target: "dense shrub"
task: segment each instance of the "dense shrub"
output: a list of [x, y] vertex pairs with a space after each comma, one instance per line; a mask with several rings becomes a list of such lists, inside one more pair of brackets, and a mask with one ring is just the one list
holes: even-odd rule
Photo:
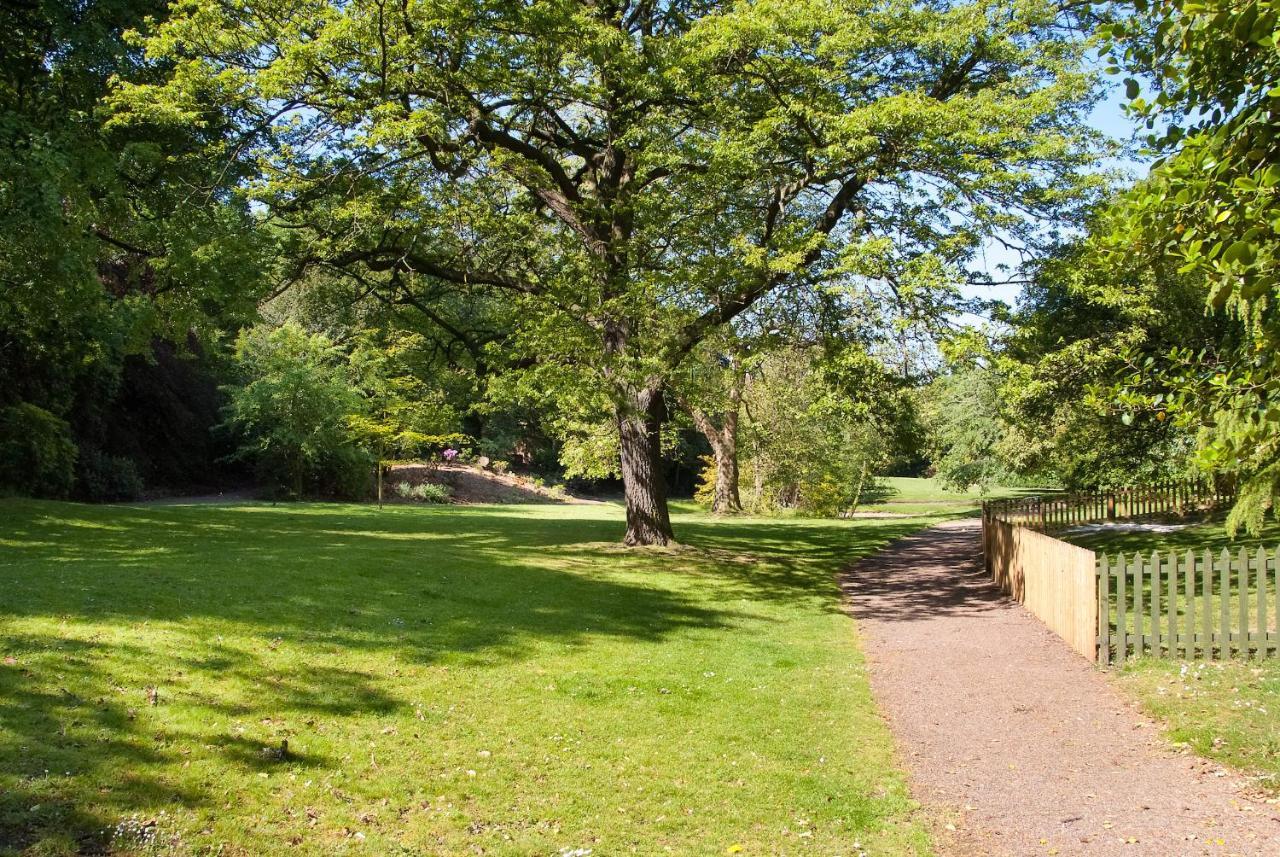
[[94, 447], [86, 446], [81, 449], [76, 476], [76, 492], [84, 499], [96, 502], [131, 500], [138, 498], [143, 490], [143, 484], [135, 462], [126, 457], [107, 454]]
[[396, 494], [403, 499], [408, 499], [431, 503], [448, 503], [452, 496], [452, 491], [448, 486], [432, 483], [422, 483], [413, 485], [405, 480], [396, 485]]
[[240, 441], [237, 456], [254, 462], [261, 476], [295, 497], [311, 492], [333, 496], [358, 496], [368, 487], [373, 463], [368, 452], [360, 448], [350, 429], [350, 416], [359, 412], [363, 402], [352, 384], [343, 352], [322, 334], [311, 334], [291, 322], [276, 328], [263, 326], [243, 331], [237, 340], [235, 358], [243, 383], [228, 386], [227, 426], [235, 431]]
[[65, 497], [71, 490], [74, 480], [77, 451], [67, 422], [39, 407], [28, 403], [20, 403], [0, 409], [0, 486], [33, 496], [50, 497]]

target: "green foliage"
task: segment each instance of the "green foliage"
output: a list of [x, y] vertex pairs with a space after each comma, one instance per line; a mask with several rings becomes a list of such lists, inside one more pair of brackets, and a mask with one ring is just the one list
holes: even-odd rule
[[1114, 387], [1148, 356], [1165, 354], [1172, 348], [1214, 348], [1230, 341], [1231, 332], [1225, 320], [1204, 317], [1205, 290], [1194, 276], [1178, 273], [1167, 261], [1114, 252], [1108, 243], [1117, 213], [1105, 212], [1091, 221], [1088, 236], [1063, 246], [1035, 266], [1016, 311], [1004, 319], [1009, 327], [993, 338], [991, 366], [998, 377], [999, 418], [1005, 423], [1004, 438], [997, 447], [1007, 469], [1021, 477], [1078, 489], [1136, 484], [1186, 476], [1192, 465], [1193, 434], [1152, 409], [1123, 420]]
[[414, 334], [378, 331], [365, 329], [349, 358], [350, 373], [363, 399], [361, 408], [347, 416], [348, 428], [359, 443], [371, 451], [379, 464], [391, 460], [407, 460], [452, 444], [462, 445], [469, 439], [453, 430], [459, 421], [456, 412], [445, 402], [442, 394], [413, 373], [410, 363], [423, 349], [422, 337]]
[[[241, 178], [224, 158], [204, 149], [205, 131], [214, 126], [104, 128], [101, 100], [113, 79], [147, 79], [140, 52], [123, 38], [126, 31], [167, 14], [164, 0], [35, 0], [0, 5], [0, 352], [0, 407], [28, 402], [68, 422], [74, 439], [112, 455], [126, 454], [163, 481], [207, 479], [215, 453], [202, 437], [183, 436], [193, 430], [207, 437], [210, 420], [191, 421], [184, 390], [164, 391], [173, 408], [157, 413], [129, 397], [135, 389], [122, 377], [131, 358], [150, 359], [160, 348], [215, 352], [226, 327], [236, 328], [250, 319], [272, 269], [272, 237], [255, 229], [248, 207], [226, 188]], [[59, 475], [51, 485], [25, 488], [38, 493], [63, 493], [66, 483]]]
[[261, 326], [244, 330], [236, 340], [235, 357], [243, 381], [228, 388], [227, 424], [242, 438], [237, 455], [254, 459], [262, 472], [297, 497], [307, 489], [357, 494], [365, 487], [372, 463], [350, 430], [351, 416], [360, 414], [364, 402], [352, 382], [344, 353], [322, 334], [310, 334], [292, 322], [276, 327]]
[[1010, 468], [1003, 452], [1009, 429], [1001, 416], [1000, 403], [1001, 379], [986, 360], [970, 359], [962, 362], [924, 388], [920, 397], [922, 417], [928, 431], [929, 459], [941, 484], [946, 488], [965, 490], [975, 486], [980, 489], [1010, 480]]
[[425, 482], [414, 485], [408, 482], [399, 482], [396, 487], [397, 495], [403, 499], [416, 500], [429, 503], [448, 503], [452, 497], [452, 490], [446, 485]]
[[1208, 350], [1184, 346], [1135, 367], [1126, 403], [1132, 412], [1164, 414], [1198, 435], [1199, 462], [1208, 469], [1239, 479], [1239, 502], [1228, 526], [1257, 530], [1280, 495], [1280, 411], [1271, 404], [1280, 396], [1280, 314], [1275, 303], [1280, 289], [1280, 116], [1276, 110], [1280, 62], [1277, 45], [1278, 10], [1272, 0], [1190, 2], [1186, 0], [1143, 1], [1140, 14], [1124, 19], [1109, 30], [1116, 62], [1148, 77], [1156, 95], [1147, 100], [1132, 86], [1130, 108], [1138, 115], [1167, 125], [1167, 132], [1151, 141], [1165, 156], [1125, 201], [1125, 218], [1116, 229], [1118, 252], [1175, 259], [1181, 272], [1204, 283], [1208, 309], [1233, 319], [1240, 334]]
[[[115, 127], [199, 128], [212, 150], [255, 178], [246, 184], [266, 215], [296, 235], [301, 269], [339, 271], [391, 299], [436, 312], [431, 293], [449, 297], [433, 324], [456, 329], [457, 307], [474, 299], [514, 327], [501, 346], [569, 418], [593, 425], [603, 418], [637, 439], [622, 454], [650, 457], [661, 394], [693, 350], [757, 305], [806, 293], [809, 284], [847, 276], [891, 279], [907, 291], [945, 290], [995, 231], [1033, 243], [1045, 219], [1070, 218], [1103, 182], [1082, 171], [1102, 146], [1085, 121], [1097, 91], [1083, 60], [1082, 10], [1046, 0], [1027, 0], [992, 14], [985, 0], [939, 4], [790, 2], [639, 4], [624, 12], [587, 4], [487, 4], [466, 0], [407, 5], [394, 14], [373, 0], [295, 3], [197, 0], [180, 5], [142, 40], [155, 81], [123, 83], [114, 93]], [[598, 435], [576, 469], [600, 473]]]
[[883, 470], [899, 449], [898, 444], [909, 431], [915, 415], [902, 384], [887, 374], [876, 360], [854, 346], [828, 356], [814, 349], [781, 351], [764, 356], [750, 372], [744, 393], [743, 484], [749, 487], [743, 502], [756, 511], [793, 507], [824, 517], [852, 509], [874, 487], [876, 474]]
[[76, 476], [78, 493], [85, 499], [95, 502], [106, 502], [132, 500], [141, 496], [143, 483], [135, 464], [131, 459], [121, 456], [110, 455], [91, 445], [83, 445], [80, 450]]
[[699, 458], [700, 467], [695, 485], [693, 500], [697, 506], [703, 509], [711, 509], [714, 502], [717, 473], [716, 461], [714, 455], [704, 455]]
[[21, 403], [0, 408], [0, 486], [33, 496], [62, 497], [69, 493], [74, 483], [77, 450], [66, 421], [32, 404]]

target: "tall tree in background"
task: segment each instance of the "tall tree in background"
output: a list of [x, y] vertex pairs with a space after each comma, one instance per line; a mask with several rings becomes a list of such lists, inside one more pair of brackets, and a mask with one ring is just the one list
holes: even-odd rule
[[1238, 502], [1227, 524], [1256, 531], [1280, 497], [1280, 321], [1280, 87], [1280, 10], [1274, 0], [1142, 0], [1133, 4], [1134, 14], [1111, 27], [1114, 59], [1146, 80], [1151, 91], [1145, 94], [1138, 80], [1129, 81], [1130, 108], [1159, 130], [1150, 143], [1163, 157], [1124, 203], [1125, 218], [1116, 229], [1116, 252], [1174, 261], [1180, 272], [1201, 282], [1209, 310], [1233, 321], [1236, 332], [1207, 349], [1178, 348], [1134, 368], [1128, 401], [1133, 409], [1170, 417], [1199, 433], [1199, 457], [1203, 467], [1238, 479]]
[[[99, 105], [113, 78], [143, 75], [140, 50], [128, 44], [123, 33], [167, 11], [161, 0], [19, 0], [0, 5], [0, 296], [0, 411], [6, 412], [0, 442], [55, 427], [60, 437], [86, 448], [79, 462], [103, 461], [110, 436], [124, 433], [105, 419], [131, 378], [144, 378], [140, 398], [171, 408], [142, 420], [154, 441], [183, 434], [199, 391], [156, 396], [144, 384], [148, 377], [186, 378], [202, 365], [180, 363], [162, 338], [180, 346], [217, 340], [225, 327], [251, 320], [269, 266], [262, 234], [253, 229], [248, 210], [223, 196], [200, 191], [228, 167], [207, 157], [203, 139], [192, 128], [143, 126], [104, 130]], [[203, 439], [181, 438], [144, 453], [191, 463], [188, 450], [206, 448]], [[127, 357], [161, 364], [158, 372], [124, 372]], [[35, 483], [23, 487], [43, 494], [45, 490]], [[93, 497], [82, 484], [76, 493]]]
[[874, 277], [915, 268], [921, 258], [961, 266], [988, 233], [1031, 241], [1031, 219], [1059, 219], [1079, 201], [1095, 143], [1084, 122], [1094, 83], [1082, 70], [1082, 14], [1074, 5], [1042, 0], [915, 3], [904, 0], [760, 0], [727, 5], [687, 2], [484, 2], [457, 0], [388, 4], [379, 0], [193, 0], [153, 32], [146, 48], [153, 63], [174, 70], [165, 84], [123, 86], [116, 100], [126, 119], [205, 127], [212, 114], [230, 123], [217, 145], [228, 158], [250, 162], [262, 178], [253, 191], [277, 222], [298, 231], [305, 256], [335, 268], [390, 272], [506, 294], [520, 317], [516, 346], [576, 396], [605, 403], [615, 427], [626, 496], [628, 544], [665, 544], [672, 538], [659, 451], [670, 377], [700, 344], [766, 296], [837, 274]]
[[1224, 318], [1204, 318], [1205, 287], [1196, 277], [1178, 273], [1176, 262], [1139, 255], [1109, 256], [1106, 248], [1115, 214], [1106, 212], [1091, 224], [1088, 237], [1070, 242], [1035, 266], [1016, 310], [1007, 317], [1010, 327], [994, 341], [994, 369], [999, 381], [1000, 418], [1010, 425], [1001, 445], [1007, 467], [1023, 477], [1076, 489], [1143, 484], [1189, 476], [1194, 435], [1156, 409], [1124, 418], [1115, 405], [1115, 384], [1151, 356], [1165, 355], [1174, 347], [1207, 353], [1232, 341], [1231, 324]]

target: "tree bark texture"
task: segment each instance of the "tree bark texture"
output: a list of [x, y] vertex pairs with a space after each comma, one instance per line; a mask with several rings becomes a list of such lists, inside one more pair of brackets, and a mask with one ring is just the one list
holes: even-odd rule
[[624, 487], [627, 527], [624, 541], [627, 546], [667, 545], [674, 541], [667, 503], [667, 490], [661, 455], [661, 428], [667, 416], [661, 387], [642, 389], [616, 410], [620, 442], [621, 467]]

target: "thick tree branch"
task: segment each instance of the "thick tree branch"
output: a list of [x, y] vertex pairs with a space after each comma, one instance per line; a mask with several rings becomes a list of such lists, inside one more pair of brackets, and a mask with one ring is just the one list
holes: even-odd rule
[[[764, 276], [733, 294], [686, 325], [678, 335], [671, 351], [672, 365], [678, 364], [713, 330], [731, 321], [793, 275], [788, 271]], [[868, 178], [856, 174], [844, 181], [816, 221], [813, 232], [815, 237], [824, 238], [832, 233], [845, 215], [853, 208], [858, 195], [868, 185]], [[824, 242], [818, 241], [806, 252], [796, 270], [808, 269], [819, 257], [824, 250]]]

